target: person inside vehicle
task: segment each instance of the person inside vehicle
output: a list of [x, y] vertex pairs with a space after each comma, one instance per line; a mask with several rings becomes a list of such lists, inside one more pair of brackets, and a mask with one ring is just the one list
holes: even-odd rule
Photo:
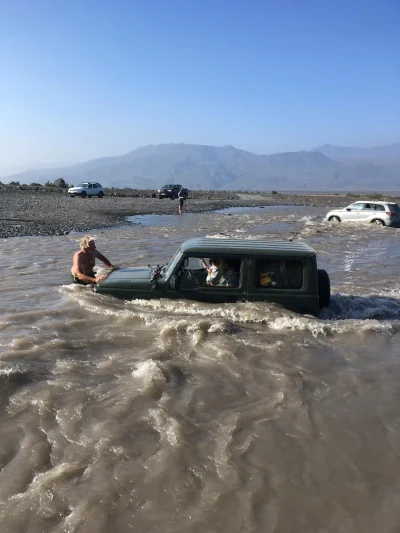
[[183, 205], [185, 197], [184, 192], [183, 186], [182, 185], [178, 193], [179, 204], [178, 213], [180, 215], [182, 215], [183, 209]]
[[208, 266], [204, 259], [201, 259], [201, 263], [207, 271], [207, 277], [206, 279], [207, 285], [213, 286], [220, 285], [226, 282], [223, 273], [223, 263], [220, 259], [214, 258], [209, 258], [210, 265]]
[[239, 273], [237, 267], [236, 261], [234, 260], [227, 260], [226, 263], [226, 269], [227, 267], [225, 278], [225, 286], [228, 287], [237, 287], [239, 284]]
[[71, 270], [72, 279], [74, 283], [83, 284], [83, 285], [94, 284], [107, 276], [105, 275], [96, 276], [93, 270], [95, 265], [95, 259], [97, 258], [112, 270], [114, 267], [107, 258], [96, 249], [95, 241], [93, 237], [86, 235], [80, 239], [79, 243], [80, 245], [80, 250], [73, 255], [73, 264]]

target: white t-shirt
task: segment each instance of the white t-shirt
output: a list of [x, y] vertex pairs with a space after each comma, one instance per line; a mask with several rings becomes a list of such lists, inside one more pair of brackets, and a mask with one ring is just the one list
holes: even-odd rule
[[222, 273], [217, 265], [211, 265], [209, 274], [208, 274], [206, 279], [207, 283], [211, 283], [213, 285], [217, 285], [224, 281], [225, 281], [222, 275]]

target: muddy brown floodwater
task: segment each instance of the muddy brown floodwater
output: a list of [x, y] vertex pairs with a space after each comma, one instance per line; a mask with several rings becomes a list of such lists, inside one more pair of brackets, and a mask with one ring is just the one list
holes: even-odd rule
[[20, 237], [1, 241], [0, 266], [1, 312], [0, 335], [0, 524], [3, 532], [154, 533], [274, 532], [279, 533], [390, 533], [400, 530], [399, 450], [400, 446], [400, 332], [399, 229], [324, 223], [325, 209], [317, 207], [268, 207], [233, 209], [217, 213], [141, 216], [135, 225], [93, 232], [99, 249], [116, 265], [135, 265], [166, 262], [184, 239], [200, 235], [266, 239], [295, 237], [318, 250], [319, 265], [330, 273], [333, 295], [331, 307], [318, 317], [298, 315], [268, 303], [210, 304], [162, 300], [124, 302], [94, 294], [89, 288], [71, 285], [69, 271], [80, 233], [54, 237]]

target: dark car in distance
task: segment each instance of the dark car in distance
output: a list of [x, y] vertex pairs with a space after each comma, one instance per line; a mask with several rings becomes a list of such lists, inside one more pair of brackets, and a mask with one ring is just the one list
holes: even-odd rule
[[[327, 271], [317, 268], [316, 251], [306, 244], [300, 242], [235, 239], [223, 239], [202, 237], [186, 240], [176, 252], [167, 265], [153, 267], [149, 266], [125, 268], [113, 271], [104, 279], [98, 282], [93, 289], [96, 293], [113, 296], [122, 299], [155, 299], [162, 298], [196, 300], [211, 303], [245, 301], [266, 301], [275, 302], [286, 308], [302, 313], [317, 314], [321, 308], [330, 306], [330, 280]], [[206, 266], [214, 260], [224, 262], [235, 274], [233, 283], [222, 283], [215, 285], [208, 283]]]
[[[178, 198], [178, 194], [182, 186], [179, 184], [168, 184], [157, 190], [158, 198], [160, 199], [165, 198], [169, 198], [174, 199]], [[187, 188], [183, 188], [184, 196], [185, 200], [187, 198], [189, 193]]]

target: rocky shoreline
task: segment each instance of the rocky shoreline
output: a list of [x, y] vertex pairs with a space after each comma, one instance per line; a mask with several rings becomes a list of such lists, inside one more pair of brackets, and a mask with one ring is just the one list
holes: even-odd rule
[[[106, 192], [105, 198], [70, 198], [65, 191], [58, 191], [8, 190], [3, 187], [0, 191], [0, 238], [23, 236], [39, 236], [64, 235], [72, 231], [83, 232], [96, 229], [127, 225], [126, 216], [149, 214], [177, 214], [178, 207], [177, 200], [152, 198], [153, 191], [129, 191], [129, 195], [116, 191]], [[188, 213], [203, 212], [232, 207], [263, 206], [272, 205], [315, 206], [331, 208], [345, 205], [356, 199], [344, 194], [317, 194], [313, 195], [253, 193], [222, 191], [193, 191], [185, 203], [184, 211]]]

